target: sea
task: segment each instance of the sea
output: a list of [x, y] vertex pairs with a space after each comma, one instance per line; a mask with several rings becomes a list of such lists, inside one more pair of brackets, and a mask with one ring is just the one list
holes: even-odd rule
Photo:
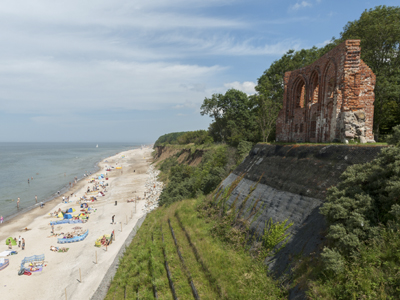
[[[75, 176], [80, 180], [84, 178], [84, 174], [93, 173], [98, 170], [98, 162], [108, 157], [120, 152], [141, 147], [139, 143], [88, 143], [24, 143], [0, 142], [0, 215], [2, 215], [5, 221], [22, 213], [31, 209], [43, 201], [44, 203], [51, 200], [58, 195], [57, 192], [63, 193], [67, 191], [69, 187], [69, 182], [73, 183]], [[20, 199], [19, 209], [17, 209], [17, 202], [18, 196]], [[35, 196], [38, 200], [36, 204]]]

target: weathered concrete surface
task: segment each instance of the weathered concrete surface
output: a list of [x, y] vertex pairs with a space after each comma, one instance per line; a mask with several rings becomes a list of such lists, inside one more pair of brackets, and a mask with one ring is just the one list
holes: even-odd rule
[[[258, 144], [250, 152], [246, 158], [222, 183], [222, 187], [228, 186], [239, 176], [245, 174], [243, 178], [232, 192], [227, 203], [231, 206], [235, 203], [236, 212], [241, 211], [241, 217], [250, 221], [250, 230], [255, 231], [258, 236], [262, 235], [266, 223], [270, 218], [275, 222], [281, 222], [287, 219], [294, 223], [290, 230], [291, 238], [286, 246], [275, 257], [265, 260], [271, 271], [278, 277], [290, 273], [290, 259], [298, 254], [308, 255], [318, 250], [318, 246], [324, 238], [321, 233], [326, 229], [326, 224], [323, 216], [318, 211], [325, 198], [327, 188], [338, 184], [340, 176], [348, 166], [368, 162], [375, 158], [383, 147], [375, 146], [365, 146], [333, 145], [329, 146], [317, 145], [310, 146], [286, 145], [264, 145]], [[289, 299], [302, 299], [304, 295], [293, 290]]]

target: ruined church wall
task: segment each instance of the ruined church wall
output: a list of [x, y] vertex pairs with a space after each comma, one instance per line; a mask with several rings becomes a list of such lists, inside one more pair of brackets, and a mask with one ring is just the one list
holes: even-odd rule
[[358, 138], [363, 142], [372, 141], [373, 111], [375, 76], [367, 65], [360, 59], [361, 49], [359, 40], [347, 40], [310, 65], [297, 70], [285, 73], [284, 80], [285, 85], [284, 92], [283, 107], [279, 114], [276, 125], [277, 129], [277, 141], [288, 142], [309, 142], [342, 141]]

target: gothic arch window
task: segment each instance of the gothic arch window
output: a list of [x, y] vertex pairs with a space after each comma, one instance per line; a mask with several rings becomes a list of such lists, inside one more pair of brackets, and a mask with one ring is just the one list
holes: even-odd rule
[[332, 60], [330, 61], [325, 69], [324, 78], [324, 96], [326, 100], [334, 97], [334, 93], [336, 88], [336, 67]]
[[318, 97], [319, 95], [319, 76], [317, 71], [314, 71], [311, 76], [311, 81], [310, 79], [311, 84], [310, 97], [310, 102], [311, 104], [318, 103], [319, 101]]
[[305, 81], [302, 79], [304, 78], [299, 77], [295, 85], [294, 92], [294, 98], [295, 108], [303, 108], [305, 104], [305, 93], [306, 95], [305, 86]]

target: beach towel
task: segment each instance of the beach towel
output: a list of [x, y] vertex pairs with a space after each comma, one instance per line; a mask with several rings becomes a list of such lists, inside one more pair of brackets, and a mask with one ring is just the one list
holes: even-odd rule
[[0, 253], [0, 257], [3, 256], [9, 256], [10, 255], [12, 251], [8, 250], [5, 250], [7, 251], [4, 251]]

